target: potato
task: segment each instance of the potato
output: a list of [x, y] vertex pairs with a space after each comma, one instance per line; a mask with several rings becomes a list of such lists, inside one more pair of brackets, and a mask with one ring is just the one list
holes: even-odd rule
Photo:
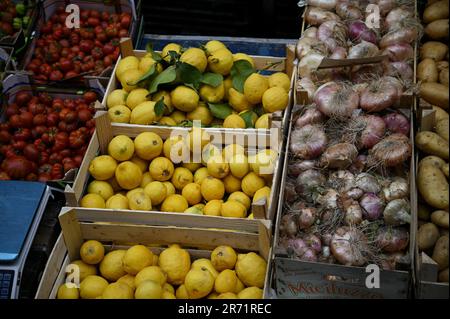
[[427, 221], [430, 219], [431, 212], [430, 208], [426, 205], [418, 203], [418, 217], [420, 220]]
[[437, 62], [436, 63], [436, 64], [438, 71], [441, 71], [445, 69], [449, 69], [449, 62], [447, 61], [439, 61]]
[[447, 178], [449, 178], [449, 165], [447, 162], [444, 166], [443, 164], [442, 171]]
[[449, 267], [449, 237], [447, 236], [443, 236], [438, 239], [436, 243], [433, 251], [432, 258], [438, 265], [439, 266], [439, 270], [442, 270]]
[[436, 64], [434, 60], [430, 58], [425, 58], [418, 64], [417, 69], [417, 79], [423, 82], [437, 82], [439, 77], [439, 75]]
[[418, 226], [416, 227], [421, 227], [423, 225], [427, 223], [427, 221], [422, 220], [418, 220], [417, 223]]
[[440, 19], [432, 22], [427, 25], [424, 30], [426, 35], [432, 39], [435, 40], [442, 39], [448, 36], [449, 28], [449, 19]]
[[436, 167], [440, 169], [442, 169], [442, 168], [446, 163], [444, 160], [439, 157], [435, 156], [427, 156], [421, 160], [419, 164], [420, 165], [431, 165]]
[[428, 6], [425, 10], [423, 16], [423, 22], [425, 23], [429, 23], [440, 19], [444, 19], [448, 18], [449, 14], [449, 9], [448, 0], [442, 0], [434, 3]]
[[429, 249], [433, 247], [438, 239], [439, 239], [439, 231], [437, 227], [432, 223], [427, 223], [423, 225], [418, 229], [417, 239], [419, 251], [421, 251]]
[[441, 169], [432, 165], [426, 164], [425, 165], [419, 164], [419, 167], [417, 175], [417, 186], [420, 193], [427, 203], [431, 206], [443, 210], [448, 209], [449, 205], [449, 186], [447, 181]]
[[439, 135], [433, 132], [429, 131], [422, 131], [417, 134], [415, 140], [417, 147], [424, 152], [431, 155], [435, 155], [443, 159], [448, 160], [449, 158], [449, 143]]
[[420, 86], [420, 96], [425, 100], [431, 104], [435, 105], [447, 110], [449, 107], [449, 96], [448, 87], [442, 84], [438, 83], [422, 83]]
[[432, 108], [435, 112], [435, 122], [438, 122], [443, 119], [447, 119], [449, 118], [449, 114], [444, 110], [441, 108], [437, 106], [432, 106]]
[[439, 272], [438, 279], [439, 282], [447, 282], [448, 284], [449, 280], [449, 268], [447, 268]]
[[444, 85], [449, 86], [449, 69], [444, 69], [439, 72], [439, 82]]
[[443, 119], [441, 120], [436, 122], [435, 128], [434, 131], [440, 136], [448, 142], [449, 140], [449, 119]]
[[449, 213], [445, 211], [441, 210], [440, 210], [433, 212], [431, 215], [431, 220], [435, 225], [448, 229], [449, 227]]
[[420, 47], [420, 58], [423, 59], [428, 58], [432, 59], [437, 62], [442, 61], [445, 57], [448, 51], [448, 46], [441, 42], [435, 41], [429, 41], [425, 43]]

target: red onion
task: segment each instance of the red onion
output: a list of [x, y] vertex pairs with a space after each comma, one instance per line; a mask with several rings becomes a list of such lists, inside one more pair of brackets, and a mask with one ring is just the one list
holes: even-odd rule
[[356, 148], [353, 144], [345, 143], [338, 143], [326, 149], [326, 151], [321, 155], [320, 163], [321, 167], [329, 168], [344, 169], [350, 166], [355, 158], [356, 158], [358, 154], [358, 150]]
[[290, 180], [286, 181], [284, 193], [284, 197], [287, 202], [290, 203], [294, 202], [297, 198], [297, 194], [295, 190], [295, 183]]
[[408, 255], [406, 255], [402, 252], [398, 252], [394, 253], [390, 253], [382, 256], [382, 261], [381, 266], [383, 270], [393, 270], [397, 269], [397, 264], [401, 263], [405, 264], [409, 264], [410, 262]]
[[325, 194], [323, 195], [318, 196], [316, 202], [321, 205], [321, 209], [332, 210], [338, 209], [339, 207], [340, 200], [340, 196], [338, 192], [336, 190], [332, 189], [327, 189]]
[[357, 109], [359, 104], [359, 94], [351, 87], [349, 87], [341, 83], [333, 82], [327, 82], [318, 88], [314, 97], [314, 102], [316, 103], [318, 110], [328, 117], [352, 117], [353, 111]]
[[350, 23], [348, 28], [350, 40], [354, 42], [366, 41], [375, 44], [377, 44], [377, 37], [374, 31], [368, 28], [366, 24], [364, 22], [360, 21], [354, 21]]
[[382, 165], [386, 167], [393, 167], [403, 163], [408, 159], [409, 159], [412, 153], [412, 148], [410, 143], [409, 138], [402, 134], [395, 133], [385, 138], [378, 143], [369, 151], [369, 155], [368, 159], [369, 165]]
[[329, 185], [334, 188], [341, 192], [345, 192], [349, 190], [354, 187], [355, 177], [351, 172], [344, 170], [339, 170], [334, 172], [333, 172], [329, 175], [328, 182]]
[[315, 168], [317, 163], [313, 160], [304, 160], [300, 161], [297, 161], [288, 165], [288, 174], [296, 177], [301, 173], [307, 170]]
[[322, 113], [318, 111], [316, 107], [309, 107], [311, 108], [306, 108], [301, 116], [296, 119], [295, 126], [296, 128], [300, 128], [303, 127], [308, 124], [319, 124], [324, 122], [325, 118]]
[[413, 11], [407, 9], [403, 7], [399, 7], [392, 9], [386, 16], [384, 21], [386, 29], [390, 30], [390, 29], [394, 27], [401, 21], [405, 20], [405, 19], [413, 17]]
[[316, 27], [311, 27], [307, 28], [303, 33], [302, 36], [305, 37], [313, 38], [317, 38], [317, 34], [318, 28]]
[[312, 159], [318, 157], [326, 148], [328, 141], [327, 135], [326, 135], [324, 130], [321, 126], [308, 124], [298, 129], [296, 129], [292, 132], [290, 144], [290, 151], [297, 157], [304, 159]]
[[372, 175], [368, 173], [362, 173], [358, 175], [357, 175], [355, 179], [355, 187], [359, 188], [360, 189], [366, 193], [378, 193], [382, 190], [376, 178]]
[[378, 5], [380, 12], [380, 13], [382, 16], [386, 16], [397, 4], [396, 5], [396, 0], [371, 0], [370, 2]]
[[308, 247], [314, 250], [317, 254], [321, 252], [322, 250], [322, 245], [321, 241], [319, 237], [313, 234], [308, 234], [303, 237], [303, 240]]
[[334, 10], [336, 6], [337, 0], [307, 0], [307, 4], [311, 6], [319, 7], [319, 8], [331, 11], [332, 10]]
[[399, 113], [389, 113], [383, 117], [383, 119], [386, 125], [387, 130], [393, 133], [397, 133], [402, 134], [406, 136], [409, 136], [410, 126], [409, 120], [403, 115]]
[[326, 21], [333, 20], [339, 21], [340, 17], [333, 13], [325, 10], [321, 8], [312, 6], [307, 8], [305, 15], [305, 21], [310, 25], [319, 25]]
[[403, 228], [399, 227], [392, 227], [386, 226], [388, 227], [383, 227], [379, 229], [376, 239], [377, 244], [383, 251], [392, 253], [401, 251], [405, 249], [408, 245], [409, 241], [409, 235], [408, 231]]
[[300, 260], [312, 262], [317, 262], [317, 256], [314, 250], [310, 248], [306, 248], [308, 249], [305, 249], [302, 255], [299, 255], [297, 256]]
[[411, 222], [410, 207], [409, 202], [404, 199], [396, 199], [389, 202], [386, 206], [383, 213], [384, 220], [387, 225], [397, 226], [405, 224], [409, 224]]
[[345, 201], [344, 206], [345, 214], [344, 221], [346, 225], [357, 225], [361, 223], [362, 222], [363, 214], [361, 207], [357, 201], [356, 200], [352, 200], [350, 201]]
[[351, 47], [350, 47], [348, 55], [348, 59], [352, 59], [365, 58], [374, 57], [379, 55], [379, 48], [374, 44], [370, 42], [363, 40], [358, 44]]
[[387, 47], [382, 51], [382, 55], [388, 55], [389, 59], [394, 62], [404, 61], [408, 60], [413, 59], [414, 55], [414, 50], [412, 46], [410, 44], [406, 43], [396, 43], [398, 44], [394, 44]]
[[309, 228], [313, 225], [316, 220], [316, 209], [313, 207], [308, 207], [300, 210], [300, 214], [298, 218], [298, 223], [299, 229], [304, 230]]
[[361, 129], [358, 143], [358, 147], [370, 149], [382, 139], [385, 133], [385, 124], [382, 118], [378, 116], [372, 115], [364, 115], [360, 116], [356, 119], [357, 123], [356, 125], [360, 125]]
[[330, 20], [325, 22], [320, 25], [318, 29], [317, 36], [318, 40], [324, 43], [330, 51], [333, 51], [336, 47], [341, 46], [346, 46], [347, 32], [347, 28], [345, 24], [339, 21]]
[[307, 247], [303, 240], [299, 238], [292, 238], [287, 240], [287, 241], [282, 243], [282, 246], [285, 246], [288, 255], [301, 256], [307, 248]]
[[358, 20], [362, 19], [363, 15], [359, 7], [349, 2], [345, 1], [341, 1], [337, 3], [336, 8], [336, 12], [338, 16], [344, 20]]
[[415, 27], [411, 26], [409, 27], [405, 27], [391, 31], [384, 35], [381, 39], [379, 43], [380, 48], [383, 49], [387, 48], [389, 46], [400, 43], [411, 43], [415, 41], [418, 37], [418, 32]]
[[360, 100], [360, 106], [364, 111], [371, 112], [379, 112], [394, 105], [398, 99], [398, 88], [392, 86], [391, 82], [383, 80], [387, 77], [384, 77], [379, 80], [374, 81], [361, 93]]
[[355, 174], [357, 174], [361, 172], [365, 169], [367, 162], [367, 157], [368, 156], [360, 154], [362, 155], [358, 155], [356, 159], [354, 160], [352, 164], [349, 168], [349, 172], [350, 171]]
[[353, 83], [358, 84], [367, 84], [370, 78], [371, 79], [375, 77], [375, 78], [383, 75], [384, 71], [383, 66], [379, 63], [374, 64], [364, 65], [354, 69], [354, 70], [351, 74], [351, 79]]
[[359, 202], [362, 209], [363, 215], [365, 219], [372, 221], [379, 219], [382, 217], [384, 207], [384, 203], [382, 199], [381, 199], [374, 193], [367, 193], [362, 196], [362, 197]]
[[396, 77], [400, 77], [403, 81], [407, 82], [411, 82], [413, 80], [414, 72], [412, 68], [408, 63], [402, 61], [400, 62], [390, 62], [386, 64], [384, 64], [384, 74], [385, 76]]
[[283, 215], [280, 222], [280, 234], [283, 235], [287, 235], [287, 236], [292, 238], [293, 236], [294, 238], [297, 233], [298, 229], [297, 219], [297, 215], [290, 213]]
[[335, 48], [330, 56], [331, 59], [346, 59], [347, 55], [347, 50], [345, 48], [338, 46], [339, 47], [335, 47]]
[[297, 178], [296, 183], [296, 190], [297, 194], [311, 201], [316, 197], [317, 192], [317, 188], [320, 187], [326, 183], [326, 177], [317, 170], [311, 169], [301, 173]]
[[360, 199], [364, 194], [364, 193], [365, 192], [358, 188], [352, 188], [352, 189], [346, 192], [345, 195], [347, 197], [356, 200]]
[[367, 261], [365, 252], [369, 251], [369, 248], [367, 244], [367, 239], [365, 235], [360, 231], [354, 228], [346, 226], [337, 229], [331, 241], [330, 246], [331, 252], [338, 262], [344, 265], [351, 266], [360, 266], [364, 265]]

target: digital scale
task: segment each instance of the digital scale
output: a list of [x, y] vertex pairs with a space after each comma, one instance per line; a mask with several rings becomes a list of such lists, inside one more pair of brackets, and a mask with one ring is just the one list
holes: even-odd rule
[[20, 286], [23, 275], [23, 270], [29, 254], [32, 243], [47, 205], [51, 192], [50, 188], [44, 183], [15, 181], [0, 181], [0, 299], [17, 299], [19, 295]]

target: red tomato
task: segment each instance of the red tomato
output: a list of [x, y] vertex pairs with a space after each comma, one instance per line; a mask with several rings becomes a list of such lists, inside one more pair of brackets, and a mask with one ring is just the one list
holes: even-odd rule
[[100, 20], [99, 19], [94, 17], [89, 17], [87, 21], [89, 26], [94, 27], [98, 26], [100, 24]]
[[61, 179], [63, 176], [63, 165], [59, 163], [57, 163], [52, 166], [51, 175], [52, 179]]
[[27, 128], [20, 128], [15, 132], [13, 137], [14, 141], [26, 141], [31, 138], [31, 130]]
[[103, 59], [103, 52], [101, 48], [97, 47], [96, 47], [92, 49], [91, 54], [94, 59], [97, 60]]
[[43, 114], [38, 114], [33, 117], [33, 125], [37, 126], [44, 125], [45, 125], [47, 120], [47, 116]]
[[16, 94], [15, 99], [15, 104], [16, 102], [18, 106], [24, 106], [31, 100], [32, 96], [30, 92], [24, 91], [20, 91]]
[[62, 71], [67, 72], [73, 69], [73, 64], [71, 60], [67, 59], [62, 59], [60, 62], [60, 67]]
[[12, 137], [10, 133], [6, 130], [1, 130], [0, 133], [0, 143], [1, 143], [5, 144], [10, 142]]
[[64, 78], [64, 74], [60, 71], [59, 70], [55, 70], [50, 73], [49, 78], [52, 81], [59, 81], [63, 79]]
[[81, 109], [83, 110], [78, 111], [78, 117], [80, 121], [84, 123], [88, 121], [92, 118], [92, 115], [90, 111], [86, 109]]
[[120, 29], [118, 35], [120, 38], [124, 37], [128, 37], [128, 30], [126, 29]]
[[120, 22], [120, 24], [123, 29], [128, 29], [130, 25], [131, 21], [131, 17], [127, 14], [125, 14], [121, 17]]
[[91, 103], [96, 101], [97, 99], [97, 95], [96, 93], [92, 91], [88, 91], [83, 94], [83, 98], [87, 103]]
[[49, 113], [51, 114], [47, 114], [47, 126], [53, 126], [57, 125], [57, 124], [59, 120], [59, 115], [56, 113]]
[[25, 157], [29, 160], [35, 162], [39, 160], [39, 151], [35, 146], [34, 144], [30, 144], [26, 145], [23, 151]]
[[93, 50], [94, 45], [93, 41], [89, 40], [82, 40], [80, 43], [80, 50], [86, 53], [91, 53], [89, 52]]
[[33, 124], [33, 114], [30, 112], [26, 111], [22, 113], [19, 116], [22, 122], [22, 126], [25, 127], [31, 127]]

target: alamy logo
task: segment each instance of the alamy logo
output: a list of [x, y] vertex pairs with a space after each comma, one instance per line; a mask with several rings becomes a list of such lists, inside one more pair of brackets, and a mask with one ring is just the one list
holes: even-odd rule
[[368, 28], [375, 29], [379, 29], [380, 27], [380, 10], [378, 5], [373, 4], [369, 4], [366, 8], [367, 18], [366, 16], [365, 24], [366, 24]]
[[371, 264], [366, 267], [366, 273], [370, 273], [369, 274], [366, 278], [365, 284], [367, 288], [371, 289], [376, 288], [376, 289], [380, 288], [380, 267], [374, 264]]
[[76, 29], [80, 28], [80, 10], [78, 5], [74, 4], [70, 4], [66, 6], [66, 10], [65, 11], [69, 14], [66, 19], [65, 24], [67, 28], [71, 29], [76, 28]]
[[80, 269], [78, 265], [70, 264], [66, 267], [66, 275], [67, 273], [66, 282], [66, 287], [69, 288], [79, 288], [80, 284]]

